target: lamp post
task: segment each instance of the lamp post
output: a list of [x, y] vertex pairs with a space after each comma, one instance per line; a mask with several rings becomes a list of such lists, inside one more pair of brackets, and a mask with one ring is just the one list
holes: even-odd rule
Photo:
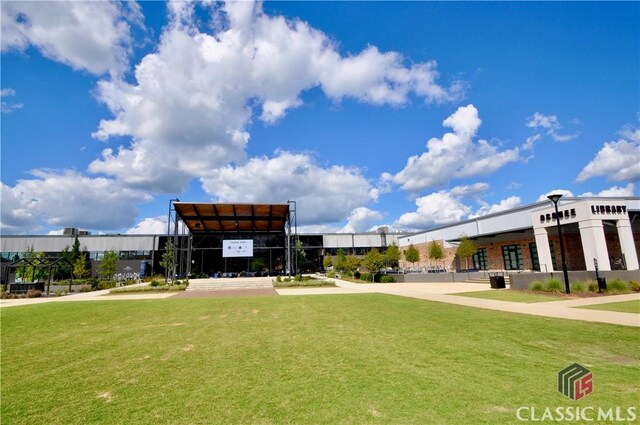
[[558, 208], [558, 202], [562, 195], [563, 194], [553, 194], [546, 197], [553, 202], [555, 208], [555, 212], [557, 229], [559, 237], [560, 245], [561, 257], [566, 293], [570, 295], [570, 287], [567, 270], [565, 256], [563, 240], [562, 231], [560, 223], [559, 213]]

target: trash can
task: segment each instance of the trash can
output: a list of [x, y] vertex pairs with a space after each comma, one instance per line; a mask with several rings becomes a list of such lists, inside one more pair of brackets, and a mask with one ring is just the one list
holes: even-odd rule
[[490, 284], [491, 288], [496, 289], [502, 289], [506, 288], [505, 279], [503, 275], [495, 274], [490, 274]]
[[599, 292], [601, 292], [606, 291], [607, 287], [606, 282], [606, 278], [602, 277], [598, 277], [597, 280]]

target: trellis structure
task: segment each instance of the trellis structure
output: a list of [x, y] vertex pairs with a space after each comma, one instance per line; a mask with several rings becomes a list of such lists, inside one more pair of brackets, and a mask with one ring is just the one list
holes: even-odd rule
[[[9, 284], [9, 278], [12, 269], [18, 269], [22, 267], [33, 267], [35, 276], [35, 269], [45, 269], [48, 271], [46, 285], [46, 294], [49, 295], [52, 275], [54, 269], [62, 267], [64, 265], [68, 266], [73, 271], [73, 266], [69, 260], [63, 257], [41, 257], [37, 258], [22, 258], [12, 262], [5, 267], [3, 279], [5, 292]], [[73, 273], [70, 273], [69, 284], [69, 292], [71, 292], [73, 281]]]

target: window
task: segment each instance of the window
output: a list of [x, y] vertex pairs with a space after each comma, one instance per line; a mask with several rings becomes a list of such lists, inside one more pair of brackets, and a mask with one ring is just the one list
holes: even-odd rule
[[473, 259], [474, 269], [481, 270], [486, 270], [488, 269], [487, 264], [488, 264], [487, 257], [487, 253], [486, 248], [479, 248], [477, 252], [473, 255]]
[[520, 245], [508, 245], [502, 247], [504, 266], [505, 270], [523, 270], [524, 266], [522, 258], [522, 254]]
[[529, 249], [531, 257], [532, 270], [540, 271], [540, 266], [539, 259], [537, 251], [537, 246], [535, 242], [531, 242], [530, 244], [529, 242]]

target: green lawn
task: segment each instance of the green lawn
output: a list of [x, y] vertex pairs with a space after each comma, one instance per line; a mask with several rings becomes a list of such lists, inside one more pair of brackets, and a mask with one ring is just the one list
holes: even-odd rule
[[[136, 301], [61, 302], [1, 309], [1, 423], [6, 424], [199, 424], [220, 423], [243, 424], [391, 423], [440, 424], [516, 423], [515, 410], [521, 406], [553, 407], [558, 406], [636, 406], [640, 389], [640, 329], [512, 314], [377, 294], [336, 296], [171, 299]], [[557, 372], [576, 361], [594, 372], [594, 392], [579, 401], [572, 401], [557, 392]]]
[[586, 306], [578, 307], [581, 308], [595, 310], [606, 310], [611, 311], [633, 313], [640, 314], [640, 300], [634, 300], [632, 301], [618, 302], [602, 304]]
[[557, 296], [551, 295], [546, 295], [522, 291], [505, 289], [499, 290], [478, 291], [450, 294], [454, 295], [478, 298], [527, 303], [533, 303], [554, 301], [558, 301], [564, 299]]

